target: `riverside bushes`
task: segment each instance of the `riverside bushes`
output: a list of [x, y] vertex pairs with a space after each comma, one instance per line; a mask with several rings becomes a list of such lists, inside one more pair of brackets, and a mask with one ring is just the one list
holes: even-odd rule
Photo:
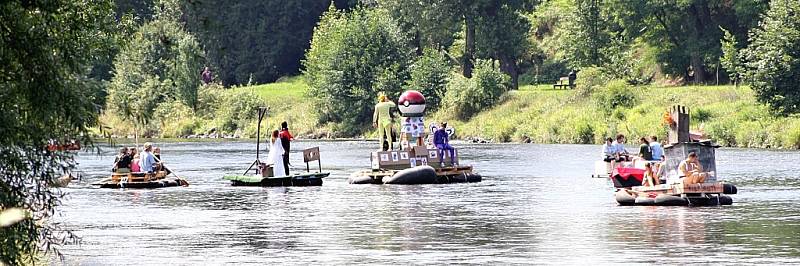
[[466, 78], [458, 74], [454, 74], [447, 86], [447, 92], [443, 104], [447, 112], [451, 114], [454, 118], [462, 119], [466, 119], [494, 105], [500, 98], [500, 96], [508, 90], [509, 77], [501, 72], [496, 66], [496, 62], [489, 60], [477, 60], [474, 76], [471, 78]]

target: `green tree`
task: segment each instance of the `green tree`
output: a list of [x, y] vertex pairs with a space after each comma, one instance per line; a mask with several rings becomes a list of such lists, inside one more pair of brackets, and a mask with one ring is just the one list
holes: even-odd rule
[[75, 167], [74, 158], [68, 152], [50, 151], [46, 148], [50, 141], [66, 142], [80, 140], [85, 148], [93, 146], [87, 128], [97, 125], [97, 110], [92, 98], [95, 93], [87, 87], [89, 66], [100, 57], [105, 56], [113, 42], [114, 18], [111, 1], [3, 1], [0, 5], [0, 65], [0, 110], [0, 177], [0, 209], [23, 208], [31, 217], [0, 228], [0, 264], [19, 265], [32, 264], [41, 251], [58, 253], [58, 247], [78, 240], [73, 234], [51, 220], [61, 204], [63, 192], [50, 186], [59, 177]]
[[745, 52], [745, 65], [746, 71], [745, 75], [756, 95], [758, 100], [768, 104], [774, 110], [782, 114], [787, 114], [800, 112], [800, 59], [800, 2], [792, 0], [773, 0], [760, 26], [752, 31], [750, 43]]
[[631, 42], [639, 37], [649, 45], [655, 48], [656, 59], [661, 65], [663, 72], [688, 78], [691, 72], [695, 83], [704, 83], [710, 80], [710, 74], [716, 67], [722, 54], [719, 41], [722, 37], [722, 32], [719, 27], [730, 29], [734, 32], [745, 32], [748, 26], [753, 25], [752, 14], [758, 14], [761, 5], [748, 1], [685, 0], [681, 1], [661, 0], [644, 1], [606, 0], [615, 20], [619, 25], [619, 36], [626, 42]]
[[510, 89], [508, 85], [510, 80], [508, 76], [500, 71], [497, 65], [499, 62], [492, 60], [478, 60], [476, 65], [475, 74], [472, 78], [467, 78], [460, 75], [454, 76], [447, 85], [447, 89], [446, 96], [442, 103], [443, 107], [458, 119], [465, 120], [485, 109], [492, 106], [499, 100], [501, 95]]
[[[196, 34], [208, 53], [209, 62], [214, 66], [214, 72], [225, 85], [246, 84], [251, 81], [257, 83], [272, 82], [285, 75], [295, 75], [299, 73], [305, 50], [308, 49], [313, 30], [321, 15], [332, 1], [327, 0], [300, 0], [294, 1], [272, 0], [267, 1], [261, 0], [229, 1], [217, 0], [184, 1], [185, 17], [188, 29]], [[348, 7], [346, 3], [340, 3], [336, 6]]]
[[720, 63], [727, 72], [731, 81], [733, 81], [736, 86], [738, 86], [740, 77], [743, 70], [741, 60], [739, 53], [738, 43], [735, 36], [728, 31], [722, 28], [724, 34], [721, 40], [721, 49], [723, 53], [720, 59]]
[[415, 63], [411, 67], [409, 86], [410, 88], [421, 92], [426, 98], [427, 110], [433, 111], [437, 110], [446, 91], [446, 86], [450, 75], [453, 68], [450, 64], [443, 51], [436, 49], [426, 49], [423, 55], [417, 58]]
[[376, 97], [379, 92], [385, 92], [391, 97], [397, 97], [403, 89], [402, 86], [409, 77], [409, 66], [412, 61], [413, 50], [408, 46], [408, 39], [386, 10], [357, 8], [347, 14], [337, 11], [331, 7], [323, 16], [315, 32], [304, 62], [305, 70], [310, 87], [309, 94], [317, 100], [316, 105], [321, 113], [321, 122], [336, 122], [343, 126], [342, 133], [350, 135], [356, 134], [365, 126], [370, 124]]
[[200, 73], [202, 69], [204, 55], [198, 43], [192, 35], [186, 32], [176, 20], [180, 15], [180, 10], [176, 8], [175, 3], [167, 2], [157, 5], [153, 21], [144, 23], [124, 46], [115, 60], [114, 67], [114, 75], [109, 88], [109, 107], [125, 117], [132, 118], [138, 123], [145, 124], [150, 120], [158, 104], [172, 100], [179, 100], [194, 110], [197, 108], [197, 91], [200, 84]]

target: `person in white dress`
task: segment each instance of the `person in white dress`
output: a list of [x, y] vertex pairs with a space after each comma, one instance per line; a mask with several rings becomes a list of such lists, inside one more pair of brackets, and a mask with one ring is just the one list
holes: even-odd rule
[[284, 150], [282, 145], [281, 140], [278, 136], [279, 131], [275, 130], [272, 134], [270, 148], [267, 160], [267, 164], [271, 164], [273, 168], [274, 177], [281, 177], [286, 176], [284, 167], [283, 158]]

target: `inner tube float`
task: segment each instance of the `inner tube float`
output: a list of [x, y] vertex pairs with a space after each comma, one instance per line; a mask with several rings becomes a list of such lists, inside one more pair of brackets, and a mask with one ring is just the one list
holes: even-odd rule
[[432, 184], [436, 183], [437, 179], [436, 171], [433, 167], [425, 165], [427, 166], [418, 166], [411, 168], [402, 170], [389, 177], [383, 178], [384, 184], [404, 184], [408, 185], [425, 184]]
[[619, 205], [624, 206], [630, 206], [635, 205], [636, 199], [634, 196], [629, 193], [624, 189], [619, 189], [615, 194], [615, 198]]

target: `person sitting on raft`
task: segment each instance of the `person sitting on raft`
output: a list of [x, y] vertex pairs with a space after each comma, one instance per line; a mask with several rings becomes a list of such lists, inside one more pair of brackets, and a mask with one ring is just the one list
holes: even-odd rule
[[685, 160], [680, 163], [678, 168], [682, 176], [684, 185], [688, 185], [702, 183], [704, 182], [708, 175], [708, 173], [703, 172], [703, 168], [699, 161], [695, 152], [690, 152]]
[[439, 161], [441, 162], [441, 166], [444, 166], [443, 156], [445, 151], [449, 152], [451, 164], [453, 166], [457, 166], [456, 160], [455, 149], [449, 145], [449, 136], [446, 130], [447, 126], [447, 122], [443, 122], [440, 128], [438, 128], [434, 134], [434, 138], [433, 142], [435, 146], [438, 150], [439, 155]]
[[138, 150], [136, 147], [133, 147], [129, 148], [129, 153], [132, 158], [131, 165], [131, 172], [141, 172], [140, 165], [140, 154], [138, 154]]
[[128, 152], [128, 148], [126, 147], [121, 148], [119, 153], [115, 159], [113, 170], [113, 172], [118, 173], [131, 173], [131, 165], [133, 158]]
[[645, 161], [649, 161], [653, 160], [653, 157], [650, 145], [647, 139], [643, 137], [641, 138], [640, 139], [640, 144], [638, 156], [636, 159], [645, 160]]
[[613, 138], [609, 137], [605, 139], [607, 140], [603, 146], [603, 154], [604, 158], [603, 161], [611, 163], [612, 170], [614, 167], [616, 162], [620, 162], [621, 161], [619, 157], [617, 155], [615, 147], [613, 143]]
[[148, 142], [144, 144], [144, 151], [141, 155], [139, 163], [140, 168], [142, 172], [151, 173], [155, 172], [155, 165], [156, 163], [154, 155], [152, 153], [152, 144]]
[[616, 140], [613, 144], [615, 151], [616, 157], [621, 161], [630, 161], [630, 157], [628, 152], [627, 151], [624, 146], [625, 141], [625, 137], [623, 134], [619, 134], [616, 136]]
[[662, 145], [659, 143], [657, 137], [654, 135], [650, 137], [650, 141], [649, 143], [652, 154], [652, 159], [655, 160], [660, 160], [664, 153]]
[[654, 163], [650, 162], [646, 162], [648, 163], [645, 163], [645, 169], [644, 176], [642, 181], [642, 185], [651, 187], [653, 186], [660, 185], [660, 181], [659, 178], [653, 168]]

